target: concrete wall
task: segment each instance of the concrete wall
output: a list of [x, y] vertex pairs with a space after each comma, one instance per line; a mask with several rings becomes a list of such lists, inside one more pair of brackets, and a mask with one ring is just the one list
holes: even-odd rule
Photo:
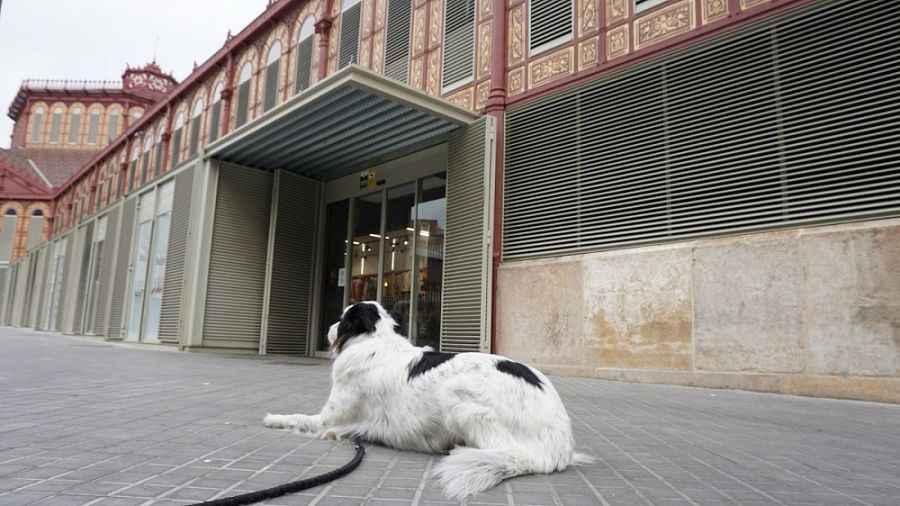
[[496, 352], [532, 364], [548, 372], [621, 380], [757, 390], [817, 396], [900, 402], [900, 218], [852, 224], [774, 232], [502, 264], [499, 271]]

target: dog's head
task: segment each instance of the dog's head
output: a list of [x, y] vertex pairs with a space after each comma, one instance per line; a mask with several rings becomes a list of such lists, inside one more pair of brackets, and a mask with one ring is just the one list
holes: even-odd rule
[[328, 333], [328, 338], [332, 351], [336, 355], [341, 352], [350, 340], [358, 336], [369, 334], [373, 336], [384, 335], [392, 335], [396, 333], [397, 324], [395, 319], [378, 302], [367, 301], [353, 304], [345, 308], [339, 321], [331, 326]]

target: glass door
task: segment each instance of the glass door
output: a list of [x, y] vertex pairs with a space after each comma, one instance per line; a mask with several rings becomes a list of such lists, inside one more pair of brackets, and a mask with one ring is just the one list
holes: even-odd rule
[[100, 285], [101, 264], [103, 256], [105, 239], [107, 228], [107, 217], [105, 216], [99, 219], [97, 223], [97, 229], [92, 240], [92, 244], [88, 271], [89, 275], [86, 302], [84, 310], [83, 325], [85, 334], [93, 335], [95, 331], [95, 325], [96, 306]]
[[344, 306], [361, 301], [379, 301], [395, 318], [400, 326], [399, 332], [418, 345], [430, 345], [437, 349], [439, 340], [443, 265], [443, 242], [446, 208], [446, 176], [442, 173], [405, 184], [328, 204], [325, 211], [325, 234], [321, 278], [319, 334], [316, 345], [316, 352], [328, 352], [327, 333], [331, 325], [338, 320]]

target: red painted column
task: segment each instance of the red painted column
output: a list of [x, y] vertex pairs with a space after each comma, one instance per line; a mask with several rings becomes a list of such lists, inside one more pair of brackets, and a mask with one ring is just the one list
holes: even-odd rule
[[221, 97], [223, 102], [223, 108], [222, 115], [220, 119], [220, 133], [222, 137], [230, 131], [230, 116], [232, 108], [232, 101], [235, 78], [235, 69], [234, 54], [230, 52], [228, 54], [226, 75], [225, 80], [225, 84], [221, 93]]
[[485, 108], [486, 114], [495, 118], [495, 168], [492, 249], [492, 264], [491, 275], [492, 279], [491, 308], [492, 318], [490, 352], [496, 352], [497, 322], [497, 292], [499, 278], [498, 274], [501, 258], [503, 212], [504, 122], [507, 92], [507, 70], [506, 66], [507, 50], [507, 2], [503, 0], [492, 0], [492, 11], [491, 30], [493, 35], [491, 41], [491, 88]]
[[[329, 37], [333, 22], [329, 14], [315, 24], [315, 31], [319, 38], [317, 70], [317, 82], [321, 81], [327, 76], [329, 44]], [[329, 13], [331, 2], [328, 2], [329, 6]]]

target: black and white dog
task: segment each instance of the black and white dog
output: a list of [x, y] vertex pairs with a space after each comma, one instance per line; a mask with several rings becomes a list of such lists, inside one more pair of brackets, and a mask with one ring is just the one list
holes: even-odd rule
[[414, 346], [405, 338], [395, 332], [395, 322], [382, 306], [372, 302], [363, 302], [347, 307], [338, 323], [331, 326], [328, 336], [335, 357], [329, 398], [319, 414], [266, 415], [263, 422], [267, 427], [294, 428], [315, 437], [338, 439], [359, 435], [368, 440], [403, 450], [438, 453], [453, 449], [434, 469], [448, 497], [457, 500], [493, 487], [506, 478], [525, 474], [561, 471], [570, 465], [588, 463], [592, 460], [589, 456], [575, 452], [570, 418], [550, 381], [539, 371], [500, 356], [480, 353], [441, 353]]

